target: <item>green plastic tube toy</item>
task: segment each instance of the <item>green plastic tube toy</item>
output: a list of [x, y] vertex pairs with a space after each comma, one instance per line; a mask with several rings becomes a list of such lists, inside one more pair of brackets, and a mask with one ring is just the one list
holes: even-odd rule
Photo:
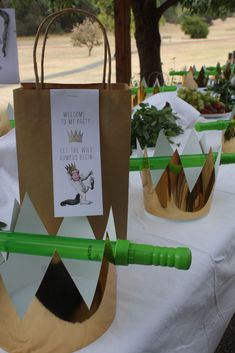
[[[162, 157], [134, 158], [130, 158], [129, 170], [132, 172], [135, 171], [140, 171], [144, 169], [148, 169], [148, 168], [152, 170], [165, 169], [169, 163], [173, 171], [175, 166], [176, 169], [180, 167], [179, 165], [174, 165], [171, 161], [171, 157], [161, 156]], [[203, 166], [207, 158], [207, 154], [195, 154], [193, 155], [181, 155], [180, 158], [184, 167], [184, 168], [195, 167]], [[235, 163], [235, 153], [222, 153], [221, 155], [220, 164], [222, 165]], [[215, 162], [217, 157], [218, 153], [214, 151], [212, 154]]]
[[176, 89], [178, 88], [174, 85], [169, 85], [171, 86], [160, 86], [159, 88], [159, 92], [170, 92], [178, 90]]
[[235, 120], [218, 120], [216, 121], [208, 122], [202, 123], [204, 122], [197, 122], [194, 126], [195, 130], [198, 132], [209, 130], [224, 130], [233, 125], [235, 126]]
[[154, 92], [155, 87], [145, 87], [144, 90], [145, 93], [148, 94], [153, 94]]
[[137, 95], [139, 87], [131, 87], [131, 95], [135, 96], [136, 95]]
[[178, 71], [173, 70], [169, 72], [169, 75], [172, 76], [182, 76], [187, 75], [188, 72], [184, 70]]
[[15, 128], [15, 120], [10, 120], [10, 126], [11, 128]]
[[171, 248], [155, 246], [146, 244], [138, 244], [125, 240], [110, 241], [109, 239], [101, 240], [55, 236], [28, 234], [9, 232], [0, 232], [0, 251], [12, 253], [18, 253], [43, 256], [53, 256], [56, 250], [60, 257], [74, 259], [96, 261], [102, 261], [104, 256], [111, 262], [117, 265], [124, 265], [135, 264], [174, 267], [178, 269], [187, 270], [191, 266], [192, 257], [190, 249], [186, 247]]

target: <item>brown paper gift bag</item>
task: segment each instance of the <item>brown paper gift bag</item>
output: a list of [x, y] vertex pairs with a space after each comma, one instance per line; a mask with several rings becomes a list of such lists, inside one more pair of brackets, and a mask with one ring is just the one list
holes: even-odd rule
[[[94, 16], [84, 11], [73, 9], [68, 9], [49, 16], [41, 25], [36, 36], [34, 48], [34, 65], [36, 82], [23, 84], [21, 88], [14, 90], [14, 100], [16, 131], [16, 138], [21, 202], [26, 192], [27, 192], [46, 228], [50, 234], [56, 234], [61, 223], [62, 218], [54, 218], [53, 213], [52, 161], [51, 142], [50, 101], [50, 89], [74, 88], [79, 89], [99, 89], [100, 99], [100, 123], [102, 178], [103, 194], [104, 216], [90, 216], [90, 221], [97, 238], [102, 238], [110, 208], [112, 206], [117, 233], [119, 238], [126, 238], [127, 222], [129, 165], [130, 143], [131, 94], [128, 86], [124, 84], [111, 84], [111, 55], [106, 32], [100, 21], [99, 23], [104, 35], [105, 49], [103, 84], [62, 84], [44, 83], [44, 55], [48, 30], [54, 21], [65, 13], [78, 12], [89, 16], [98, 21]], [[39, 82], [36, 54], [39, 37], [45, 21], [50, 21], [44, 39], [41, 61], [41, 82]], [[108, 83], [105, 83], [106, 63], [106, 53], [108, 53]]]
[[[111, 72], [111, 54], [106, 32], [99, 20], [88, 12], [76, 9], [65, 9], [49, 16], [40, 25], [35, 39], [34, 54], [35, 83], [22, 84], [21, 88], [14, 90], [14, 100], [19, 181], [21, 202], [27, 192], [49, 234], [56, 234], [63, 218], [55, 218], [53, 214], [52, 157], [50, 111], [50, 89], [74, 88], [79, 89], [99, 89], [100, 111], [100, 130], [103, 199], [104, 215], [88, 217], [97, 239], [101, 238], [105, 229], [110, 209], [112, 206], [117, 234], [119, 238], [126, 238], [127, 225], [128, 189], [130, 142], [130, 127], [131, 105], [130, 92], [126, 84], [110, 84]], [[44, 306], [35, 298], [24, 319], [21, 323], [17, 318], [9, 300], [4, 293], [4, 287], [0, 283], [0, 308], [4, 308], [5, 312], [0, 312], [0, 346], [12, 352], [48, 352], [69, 353], [90, 343], [102, 334], [112, 322], [115, 311], [115, 270], [104, 259], [91, 311], [87, 310], [78, 290], [74, 294], [74, 285], [62, 263], [51, 264], [37, 293], [37, 298], [42, 302]], [[103, 82], [91, 84], [44, 84], [44, 56], [48, 31], [53, 22], [63, 14], [72, 12], [81, 13], [90, 17], [99, 23], [104, 36], [104, 59]], [[36, 57], [38, 41], [42, 28], [47, 23], [45, 32], [41, 58], [41, 78], [39, 81], [38, 68]], [[53, 309], [56, 301], [67, 307], [63, 308], [68, 315], [60, 315], [60, 308]], [[105, 78], [107, 61], [108, 63], [108, 79], [106, 84]], [[47, 343], [43, 336], [51, 338]], [[54, 313], [61, 318], [56, 317]]]

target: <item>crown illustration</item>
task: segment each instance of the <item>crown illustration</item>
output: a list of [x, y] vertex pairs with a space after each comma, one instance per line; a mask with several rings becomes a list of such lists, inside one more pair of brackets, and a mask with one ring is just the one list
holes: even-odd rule
[[78, 133], [76, 129], [73, 133], [72, 129], [69, 133], [68, 131], [68, 135], [69, 141], [70, 143], [75, 142], [82, 142], [83, 140], [83, 134], [79, 129], [79, 131]]
[[76, 170], [77, 170], [77, 168], [75, 164], [76, 163], [69, 163], [71, 164], [67, 164], [65, 167], [65, 169], [66, 169], [68, 174], [72, 175], [72, 172]]
[[[141, 173], [142, 180], [145, 210], [150, 214], [164, 218], [175, 220], [191, 220], [205, 216], [209, 211], [212, 199], [214, 186], [217, 175], [220, 162], [221, 148], [216, 157], [215, 161], [211, 148], [204, 152], [195, 133], [192, 132], [181, 154], [176, 150], [174, 151], [163, 133], [160, 133], [154, 152], [154, 157], [169, 156], [168, 162], [163, 170], [151, 170], [148, 166], [148, 155], [146, 147], [143, 154], [139, 146], [137, 151], [139, 158], [141, 153], [146, 160], [145, 167]], [[206, 157], [204, 163], [200, 166], [187, 167], [183, 156], [195, 154], [201, 154], [206, 152]]]

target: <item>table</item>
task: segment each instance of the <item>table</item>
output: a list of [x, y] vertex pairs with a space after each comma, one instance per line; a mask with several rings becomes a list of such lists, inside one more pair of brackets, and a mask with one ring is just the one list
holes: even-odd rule
[[[191, 247], [193, 259], [191, 268], [187, 271], [158, 267], [131, 266], [118, 268], [117, 309], [116, 317], [108, 331], [94, 343], [80, 350], [81, 353], [148, 353], [213, 353], [217, 346], [235, 310], [235, 191], [235, 165], [221, 166], [216, 184], [211, 210], [209, 214], [201, 220], [182, 222], [169, 221], [148, 215], [143, 209], [143, 199], [140, 178], [137, 172], [131, 173], [130, 180], [128, 234], [129, 240], [164, 246], [180, 246], [185, 245]], [[15, 168], [14, 131], [11, 131], [8, 135], [0, 139], [0, 178], [9, 179], [9, 186], [1, 187], [0, 194], [5, 190], [5, 195], [9, 194], [7, 204], [3, 203], [4, 198], [0, 197], [1, 219], [7, 221], [8, 216], [6, 211], [10, 209], [13, 201], [13, 194], [17, 194], [17, 176]], [[9, 156], [13, 157], [9, 163]]]

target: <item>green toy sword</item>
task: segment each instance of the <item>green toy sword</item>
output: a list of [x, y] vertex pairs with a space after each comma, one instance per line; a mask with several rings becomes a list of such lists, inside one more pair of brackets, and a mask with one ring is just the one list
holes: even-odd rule
[[[226, 130], [225, 133], [230, 134], [231, 130], [234, 131], [235, 131], [235, 120], [233, 119], [232, 119], [235, 115], [235, 104], [232, 109], [230, 117], [231, 119], [225, 120], [221, 120], [205, 122], [197, 122], [194, 126], [195, 130], [198, 132], [210, 130]], [[231, 137], [233, 137], [235, 133], [233, 133]]]
[[197, 122], [194, 126], [195, 130], [198, 132], [210, 130], [224, 130], [230, 127], [235, 127], [235, 120], [216, 120], [218, 121], [204, 122]]
[[[171, 157], [165, 156], [160, 157], [154, 157], [132, 158], [130, 159], [129, 170], [132, 171], [140, 171], [144, 169], [148, 169], [154, 170], [161, 169], [165, 169], [168, 164], [174, 171], [174, 166], [177, 170], [182, 167], [179, 165], [174, 165], [171, 161]], [[208, 154], [196, 154], [192, 155], [180, 155], [180, 158], [184, 167], [185, 168], [194, 167], [198, 167], [203, 166], [207, 158]], [[235, 153], [222, 153], [221, 155], [220, 164], [222, 165], [227, 164], [231, 164], [235, 163]], [[218, 155], [218, 152], [213, 152], [212, 155], [215, 161]]]
[[190, 249], [186, 247], [171, 248], [155, 246], [146, 244], [138, 244], [125, 240], [110, 241], [109, 239], [103, 240], [88, 239], [58, 236], [39, 235], [31, 234], [26, 234], [14, 232], [8, 232], [0, 231], [0, 251], [11, 253], [17, 253], [44, 256], [53, 256], [56, 251], [62, 258], [77, 259], [81, 260], [102, 261], [104, 256], [111, 262], [116, 265], [122, 265], [135, 264], [174, 267], [178, 269], [186, 270], [190, 268], [192, 258]]

